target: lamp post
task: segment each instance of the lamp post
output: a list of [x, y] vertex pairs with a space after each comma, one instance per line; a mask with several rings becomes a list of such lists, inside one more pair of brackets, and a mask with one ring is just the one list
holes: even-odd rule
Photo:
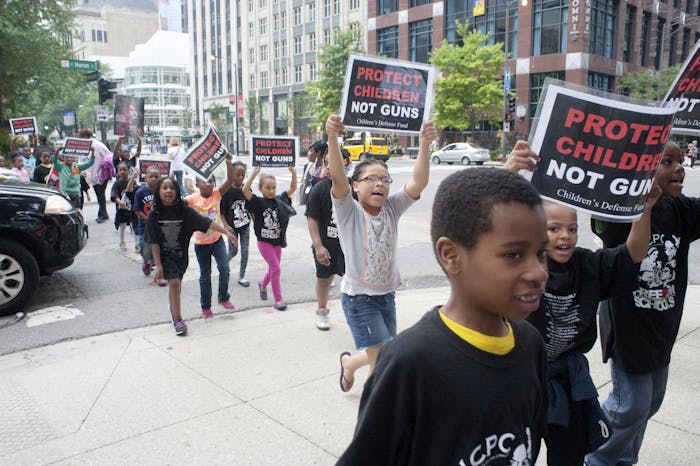
[[[509, 71], [507, 67], [510, 30], [510, 10], [515, 3], [517, 7], [517, 0], [504, 0], [505, 12], [505, 27], [504, 50], [504, 64], [503, 68], [504, 78], [503, 109], [503, 128], [501, 144], [502, 155], [505, 159], [506, 149], [506, 133], [510, 131], [510, 121], [506, 121], [506, 117], [508, 113], [508, 95], [510, 91], [509, 86], [506, 90], [506, 75]], [[521, 5], [524, 7], [528, 5], [528, 0], [520, 0]]]

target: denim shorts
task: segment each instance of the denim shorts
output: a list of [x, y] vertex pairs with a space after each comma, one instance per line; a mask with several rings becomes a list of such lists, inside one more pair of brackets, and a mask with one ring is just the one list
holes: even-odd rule
[[353, 336], [357, 351], [371, 347], [384, 344], [396, 336], [397, 328], [396, 320], [395, 293], [391, 292], [387, 294], [374, 296], [366, 295], [348, 295], [344, 293], [341, 296], [341, 301], [346, 320]]

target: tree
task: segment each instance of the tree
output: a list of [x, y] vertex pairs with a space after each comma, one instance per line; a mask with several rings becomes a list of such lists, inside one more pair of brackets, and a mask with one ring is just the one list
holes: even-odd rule
[[246, 112], [248, 116], [249, 121], [248, 122], [249, 130], [251, 134], [258, 134], [261, 119], [260, 104], [260, 99], [256, 96], [248, 98], [245, 102], [246, 108]]
[[493, 78], [502, 73], [504, 60], [503, 44], [487, 45], [489, 36], [475, 30], [469, 32], [468, 23], [456, 22], [457, 32], [463, 45], [451, 44], [444, 40], [439, 48], [432, 53], [431, 61], [444, 76], [436, 78], [435, 91], [435, 114], [434, 119], [437, 127], [454, 129], [459, 131], [471, 128], [483, 120], [500, 121], [503, 108], [503, 80]]
[[331, 115], [339, 112], [348, 59], [351, 52], [362, 52], [361, 44], [351, 30], [344, 30], [336, 33], [334, 42], [323, 46], [317, 60], [322, 64], [318, 80], [307, 84], [306, 89], [309, 96], [316, 99], [311, 111], [313, 118], [312, 126], [325, 128], [325, 121]]
[[664, 98], [680, 69], [680, 65], [668, 68], [665, 68], [659, 72], [647, 69], [636, 73], [631, 73], [626, 75], [621, 78], [619, 87], [624, 94], [632, 97], [650, 100], [660, 100]]
[[73, 35], [74, 7], [76, 0], [6, 0], [1, 2], [0, 15], [0, 73], [0, 122], [10, 116], [26, 116], [32, 114], [32, 109], [29, 105], [32, 100], [37, 100], [35, 96], [41, 96], [42, 102], [50, 102], [60, 99], [65, 86], [65, 73], [60, 67], [60, 59], [74, 57], [67, 40]]

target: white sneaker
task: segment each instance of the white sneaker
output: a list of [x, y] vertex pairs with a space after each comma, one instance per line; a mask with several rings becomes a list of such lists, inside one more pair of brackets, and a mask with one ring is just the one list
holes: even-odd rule
[[331, 326], [329, 315], [329, 310], [327, 309], [321, 308], [316, 311], [316, 327], [320, 330], [329, 330]]

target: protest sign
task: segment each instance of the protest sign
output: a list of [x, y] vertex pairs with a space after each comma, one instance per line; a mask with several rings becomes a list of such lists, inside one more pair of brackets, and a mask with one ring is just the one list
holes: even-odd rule
[[205, 181], [209, 179], [213, 174], [215, 170], [225, 159], [227, 152], [214, 127], [210, 125], [205, 135], [191, 147], [185, 156], [183, 163], [194, 172], [197, 177]]
[[673, 120], [673, 124], [672, 133], [698, 136], [700, 133], [700, 40], [698, 40], [690, 54], [680, 69], [664, 100], [670, 102], [676, 110], [676, 114]]
[[299, 141], [298, 137], [292, 136], [269, 136], [253, 135], [250, 137], [251, 159], [251, 166], [259, 165], [263, 167], [287, 167], [295, 164], [299, 154]]
[[530, 174], [532, 183], [544, 198], [583, 210], [597, 218], [620, 222], [629, 222], [641, 217], [670, 129], [674, 110], [668, 107], [660, 107], [619, 100], [620, 96], [592, 94], [548, 82], [538, 110], [540, 117], [531, 137], [531, 149], [541, 157], [536, 171]]
[[37, 133], [37, 126], [35, 117], [24, 117], [20, 118], [13, 118], [9, 120], [11, 129], [12, 136], [17, 136], [21, 135]]
[[63, 155], [80, 156], [90, 156], [90, 152], [93, 139], [70, 138], [66, 138], [64, 142], [64, 146], [62, 151]]
[[418, 134], [424, 121], [428, 119], [433, 101], [434, 67], [417, 63], [377, 58], [351, 54], [349, 58], [341, 104], [341, 115], [344, 123], [348, 129], [360, 131], [364, 130], [411, 134]]
[[134, 137], [141, 137], [144, 133], [144, 114], [145, 98], [115, 95], [114, 100], [114, 134], [118, 135]]
[[138, 158], [139, 182], [146, 182], [146, 174], [147, 170], [151, 167], [157, 167], [160, 171], [161, 177], [169, 175], [170, 171], [171, 161], [167, 158], [155, 156], [156, 157], [143, 156]]

